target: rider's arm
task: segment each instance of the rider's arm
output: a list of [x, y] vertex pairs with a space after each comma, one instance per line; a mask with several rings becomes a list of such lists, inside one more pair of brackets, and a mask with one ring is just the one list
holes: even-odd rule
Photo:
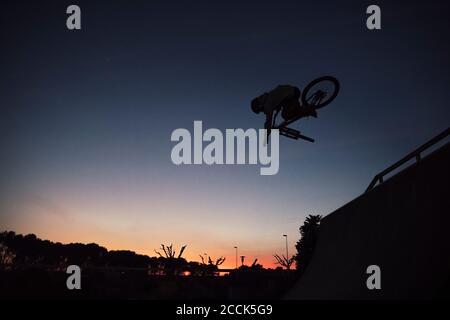
[[264, 127], [267, 131], [267, 138], [268, 138], [271, 132], [272, 125], [273, 111], [273, 110], [271, 111], [266, 113], [265, 111], [266, 117], [266, 121]]

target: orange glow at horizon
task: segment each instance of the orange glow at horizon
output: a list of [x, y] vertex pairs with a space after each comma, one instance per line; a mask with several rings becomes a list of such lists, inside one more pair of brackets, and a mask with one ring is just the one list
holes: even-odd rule
[[[34, 234], [39, 238], [43, 240], [49, 240], [53, 242], [70, 243], [81, 243], [86, 244], [91, 243], [95, 243], [109, 250], [129, 250], [139, 254], [150, 256], [157, 256], [155, 250], [162, 253], [161, 244], [154, 243], [147, 246], [142, 246], [142, 244], [137, 244], [135, 240], [123, 236], [110, 238], [106, 232], [96, 232], [91, 228], [84, 228], [80, 230], [75, 230], [75, 228], [70, 228], [57, 232], [58, 228], [52, 228], [43, 230], [39, 224], [34, 224], [34, 227], [24, 226], [18, 226], [15, 228], [8, 226], [5, 230], [16, 232], [18, 234]], [[225, 257], [225, 262], [218, 267], [221, 269], [234, 269], [236, 266], [236, 257], [234, 247], [230, 247], [228, 251], [222, 247], [212, 248], [206, 252], [197, 244], [205, 241], [202, 239], [197, 239], [194, 241], [195, 245], [187, 245], [182, 257], [189, 261], [201, 262], [200, 254], [210, 258], [214, 261], [220, 257]], [[238, 253], [237, 266], [241, 266], [241, 255], [245, 255], [245, 259], [244, 264], [248, 266], [252, 264], [254, 259], [258, 259], [257, 263], [262, 265], [266, 268], [276, 268], [275, 260], [272, 251], [268, 250], [259, 251], [257, 250], [245, 250], [247, 251]], [[172, 244], [178, 255], [181, 246], [185, 244], [171, 243], [162, 243], [168, 245]]]
[[[206, 253], [214, 261], [220, 257], [225, 257], [225, 262], [219, 267], [225, 269], [235, 269], [236, 259], [234, 246], [238, 245], [238, 258], [237, 265], [241, 265], [240, 255], [245, 255], [245, 265], [251, 265], [255, 259], [266, 268], [276, 268], [274, 254], [285, 254], [285, 240], [281, 235], [289, 233], [289, 252], [291, 256], [295, 251], [295, 244], [301, 219], [282, 220], [274, 214], [272, 208], [260, 205], [258, 196], [247, 195], [247, 202], [238, 202], [242, 192], [227, 195], [231, 200], [236, 197], [235, 201], [227, 201], [209, 196], [206, 201], [204, 194], [194, 191], [189, 195], [186, 191], [180, 192], [175, 201], [159, 194], [169, 194], [169, 190], [123, 192], [121, 187], [114, 186], [104, 190], [94, 192], [83, 188], [78, 189], [73, 186], [62, 188], [53, 187], [46, 191], [42, 190], [39, 197], [35, 195], [20, 196], [2, 209], [6, 213], [1, 229], [23, 234], [33, 233], [41, 239], [64, 243], [95, 243], [110, 250], [129, 250], [149, 256], [157, 256], [154, 250], [160, 251], [161, 244], [168, 245], [173, 244], [177, 254], [183, 245], [188, 245], [182, 257], [190, 261], [202, 262], [200, 256]], [[237, 210], [235, 203], [240, 203]], [[263, 220], [260, 215], [265, 215]]]

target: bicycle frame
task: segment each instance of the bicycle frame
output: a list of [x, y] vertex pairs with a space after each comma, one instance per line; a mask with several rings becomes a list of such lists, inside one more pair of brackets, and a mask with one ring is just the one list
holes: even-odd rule
[[275, 114], [274, 117], [272, 125], [273, 130], [274, 129], [278, 129], [280, 133], [280, 135], [285, 136], [289, 138], [297, 140], [302, 139], [313, 143], [316, 141], [312, 138], [302, 135], [301, 132], [295, 129], [291, 128], [288, 127], [288, 125], [300, 119], [302, 117], [300, 116], [296, 117], [290, 120], [285, 121], [278, 125], [275, 124], [276, 120], [277, 117], [280, 111], [280, 109], [278, 109]]

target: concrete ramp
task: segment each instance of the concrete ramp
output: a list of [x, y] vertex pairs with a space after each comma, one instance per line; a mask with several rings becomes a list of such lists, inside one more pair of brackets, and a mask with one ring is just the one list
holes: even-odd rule
[[[301, 279], [287, 297], [289, 299], [409, 299], [450, 298], [450, 195], [449, 191], [450, 175], [450, 144], [446, 144], [438, 150], [327, 216], [322, 221], [320, 236], [312, 259]], [[368, 290], [366, 283], [367, 278], [366, 269], [369, 265], [378, 265], [381, 269], [381, 290]]]

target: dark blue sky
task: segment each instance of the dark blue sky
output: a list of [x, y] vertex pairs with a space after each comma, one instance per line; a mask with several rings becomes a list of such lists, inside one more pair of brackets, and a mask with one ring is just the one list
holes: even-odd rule
[[[302, 219], [309, 213], [327, 214], [362, 193], [374, 174], [449, 126], [450, 113], [447, 101], [450, 85], [449, 4], [445, 1], [376, 1], [382, 10], [382, 31], [368, 31], [365, 25], [367, 1], [191, 1], [187, 2], [145, 1], [16, 1], [1, 6], [0, 140], [1, 146], [1, 226], [21, 232], [34, 232], [43, 237], [64, 241], [90, 241], [146, 252], [166, 241], [191, 243], [193, 257], [201, 250], [225, 254], [238, 242], [251, 256], [268, 257], [283, 244], [281, 234], [287, 233], [296, 240]], [[170, 133], [177, 128], [192, 128], [193, 120], [202, 120], [205, 128], [259, 128], [265, 119], [250, 112], [249, 103], [253, 97], [280, 84], [287, 83], [303, 87], [311, 80], [326, 73], [336, 76], [341, 81], [341, 91], [336, 101], [319, 113], [319, 118], [303, 120], [296, 126], [318, 141], [314, 143], [281, 140], [280, 174], [262, 178], [256, 166], [175, 167], [170, 160]], [[77, 3], [82, 9], [82, 31], [66, 30], [66, 6]]]

